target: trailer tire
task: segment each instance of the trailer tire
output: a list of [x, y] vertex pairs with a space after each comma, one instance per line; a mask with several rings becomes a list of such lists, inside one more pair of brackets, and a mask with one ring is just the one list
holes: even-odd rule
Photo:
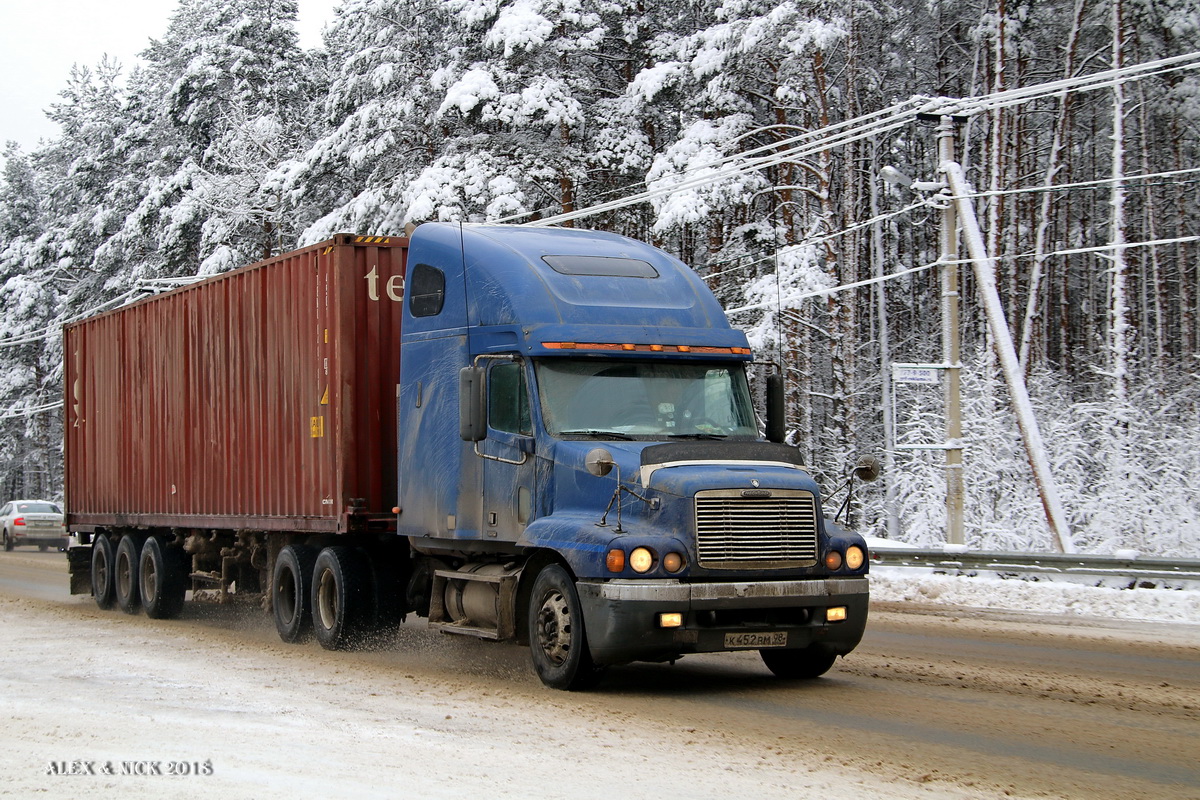
[[134, 536], [128, 534], [122, 537], [116, 549], [114, 561], [114, 573], [115, 595], [117, 603], [124, 612], [135, 615], [140, 608], [139, 577], [139, 551], [138, 542]]
[[142, 545], [138, 569], [140, 597], [147, 616], [154, 619], [169, 619], [178, 616], [183, 607], [187, 580], [183, 551], [169, 545], [159, 536], [150, 536]]
[[595, 687], [605, 669], [594, 664], [588, 647], [581, 606], [572, 576], [559, 564], [549, 564], [538, 573], [530, 595], [527, 619], [529, 641], [533, 666], [543, 683], [552, 688], [575, 691]]
[[312, 636], [311, 590], [316, 552], [314, 548], [304, 545], [288, 545], [283, 547], [276, 558], [271, 585], [271, 601], [276, 628], [281, 639], [288, 643], [303, 643]]
[[115, 549], [111, 540], [106, 536], [100, 535], [95, 538], [92, 547], [92, 554], [90, 575], [91, 579], [91, 589], [97, 606], [103, 610], [111, 609], [115, 601], [115, 578], [114, 574], [115, 558]]
[[804, 649], [782, 649], [760, 650], [760, 655], [767, 668], [778, 677], [784, 679], [815, 679], [826, 673], [832, 666], [836, 658], [836, 654], [812, 648]]
[[358, 646], [370, 621], [371, 603], [371, 571], [360, 553], [352, 548], [341, 546], [331, 546], [323, 549], [317, 557], [313, 571], [311, 594], [312, 617], [315, 634], [322, 647], [329, 650], [348, 650]]

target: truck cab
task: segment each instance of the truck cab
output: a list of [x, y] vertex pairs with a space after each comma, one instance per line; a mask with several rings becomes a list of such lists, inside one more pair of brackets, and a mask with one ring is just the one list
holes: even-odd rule
[[658, 249], [619, 235], [569, 229], [429, 223], [416, 228], [409, 241], [397, 407], [397, 532], [409, 540], [412, 559], [407, 604], [443, 631], [529, 643], [535, 668], [548, 685], [575, 690], [592, 684], [606, 666], [640, 660], [667, 661], [698, 651], [759, 650], [768, 668], [782, 677], [817, 677], [858, 644], [868, 615], [865, 542], [823, 518], [819, 488], [791, 446], [762, 437], [745, 368], [753, 358], [744, 334], [732, 328], [714, 297], [693, 270]]

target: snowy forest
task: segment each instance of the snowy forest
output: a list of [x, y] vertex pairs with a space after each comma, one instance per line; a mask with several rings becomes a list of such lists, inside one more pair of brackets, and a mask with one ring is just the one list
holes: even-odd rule
[[[945, 442], [945, 397], [890, 384], [891, 363], [942, 363], [941, 206], [937, 121], [921, 110], [953, 116], [953, 157], [965, 170], [1007, 321], [1074, 549], [1101, 554], [1128, 547], [1149, 554], [1200, 557], [1200, 239], [1200, 8], [1191, 0], [714, 0], [656, 3], [622, 0], [344, 0], [317, 51], [298, 46], [295, 0], [180, 0], [166, 31], [149, 43], [139, 64], [79, 64], [47, 110], [62, 132], [28, 153], [9, 143], [0, 191], [0, 488], [5, 496], [61, 497], [61, 325], [194, 276], [219, 273], [342, 232], [395, 236], [422, 220], [544, 222], [610, 230], [655, 243], [695, 268], [750, 337], [759, 363], [781, 363], [788, 386], [789, 437], [829, 490], [839, 485], [859, 454], [874, 454], [886, 463], [882, 479], [857, 490], [854, 512], [860, 531], [927, 547], [946, 540], [946, 472], [941, 449], [896, 449], [896, 442]], [[1055, 550], [973, 272], [963, 250], [960, 267], [965, 538], [973, 549]]]

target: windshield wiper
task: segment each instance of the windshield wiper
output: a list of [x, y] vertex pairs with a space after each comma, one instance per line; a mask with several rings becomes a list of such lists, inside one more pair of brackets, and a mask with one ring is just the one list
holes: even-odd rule
[[585, 436], [595, 438], [609, 438], [621, 440], [628, 440], [632, 441], [633, 437], [627, 434], [620, 432], [604, 430], [584, 429], [578, 430], [570, 430], [560, 431], [558, 435]]
[[728, 438], [728, 434], [703, 433], [697, 432], [695, 433], [678, 433], [668, 434], [668, 438], [707, 440], [719, 440]]

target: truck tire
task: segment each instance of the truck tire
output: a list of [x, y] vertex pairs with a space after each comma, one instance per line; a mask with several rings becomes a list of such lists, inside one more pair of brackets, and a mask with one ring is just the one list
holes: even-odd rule
[[288, 545], [282, 548], [276, 559], [271, 582], [271, 601], [276, 627], [281, 639], [288, 643], [300, 643], [308, 640], [312, 635], [311, 590], [316, 552], [313, 548], [303, 545]]
[[151, 535], [142, 545], [138, 569], [140, 599], [148, 617], [156, 619], [168, 619], [178, 616], [183, 607], [187, 580], [183, 552], [177, 548], [167, 545], [161, 537]]
[[805, 649], [780, 649], [760, 650], [760, 655], [767, 668], [778, 677], [784, 679], [815, 679], [826, 673], [832, 666], [836, 658], [835, 654], [812, 648]]
[[111, 540], [106, 536], [96, 536], [92, 546], [91, 575], [91, 589], [97, 605], [100, 609], [105, 610], [111, 609], [115, 601], [115, 581], [114, 572], [115, 550]]
[[361, 554], [349, 547], [331, 546], [321, 550], [314, 565], [311, 592], [312, 621], [316, 637], [323, 648], [330, 650], [349, 650], [358, 645], [369, 622], [371, 607], [371, 573]]
[[575, 691], [591, 688], [599, 681], [604, 669], [595, 665], [588, 648], [581, 607], [572, 577], [561, 565], [551, 564], [542, 569], [536, 577], [530, 597], [528, 611], [528, 632], [533, 666], [543, 683], [552, 688]]
[[122, 537], [116, 549], [114, 565], [115, 598], [121, 609], [130, 614], [136, 614], [140, 607], [139, 578], [138, 571], [140, 554], [137, 540], [131, 535], [127, 534]]

